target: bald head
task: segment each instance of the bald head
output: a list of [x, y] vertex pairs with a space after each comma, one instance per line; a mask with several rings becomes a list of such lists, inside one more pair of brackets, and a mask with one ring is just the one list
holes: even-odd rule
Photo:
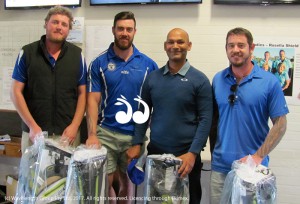
[[171, 30], [170, 30], [167, 36], [167, 41], [170, 37], [170, 36], [174, 35], [178, 35], [182, 36], [183, 40], [184, 38], [186, 42], [189, 42], [189, 37], [188, 33], [184, 30], [180, 28], [175, 28]]

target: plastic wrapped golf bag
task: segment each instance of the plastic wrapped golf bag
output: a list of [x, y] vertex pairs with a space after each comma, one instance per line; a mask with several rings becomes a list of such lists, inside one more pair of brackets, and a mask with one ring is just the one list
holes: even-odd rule
[[71, 148], [61, 146], [59, 142], [51, 139], [46, 139], [41, 136], [36, 139], [33, 145], [27, 148], [21, 159], [19, 176], [15, 203], [34, 204], [61, 203], [63, 203], [63, 200], [68, 167], [72, 152]]
[[181, 179], [177, 172], [182, 162], [180, 159], [171, 154], [164, 154], [162, 155], [151, 155], [147, 156], [146, 163], [146, 175], [145, 179], [144, 204], [149, 203], [153, 204], [158, 203], [163, 203], [182, 204], [189, 203], [189, 183], [188, 176]]
[[108, 181], [106, 169], [107, 167], [107, 151], [105, 147], [101, 147], [101, 149], [94, 149], [86, 148], [83, 144], [82, 146], [77, 147], [73, 155], [69, 166], [65, 198], [65, 204], [90, 204], [95, 203], [99, 204], [104, 204], [108, 203]]
[[276, 182], [276, 178], [269, 168], [262, 165], [256, 166], [250, 155], [246, 163], [242, 163], [238, 161], [234, 161], [233, 165], [231, 170], [226, 177], [221, 199], [220, 203], [225, 204], [237, 204], [235, 203], [244, 204], [275, 204], [277, 196]]

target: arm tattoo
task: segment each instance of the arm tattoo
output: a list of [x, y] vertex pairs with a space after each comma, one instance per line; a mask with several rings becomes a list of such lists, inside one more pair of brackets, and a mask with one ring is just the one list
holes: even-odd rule
[[286, 115], [275, 118], [272, 119], [273, 125], [273, 126], [270, 130], [265, 140], [265, 141], [255, 154], [261, 157], [262, 158], [263, 158], [269, 154], [278, 144], [281, 140], [286, 131], [287, 122]]

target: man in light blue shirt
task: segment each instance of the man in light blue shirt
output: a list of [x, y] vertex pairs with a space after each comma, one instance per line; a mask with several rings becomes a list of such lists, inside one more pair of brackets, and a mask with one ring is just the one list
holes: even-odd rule
[[[212, 156], [211, 191], [211, 204], [219, 204], [226, 176], [231, 169], [233, 161], [238, 160], [245, 163], [250, 154], [257, 165], [262, 164], [267, 166], [269, 159], [268, 155], [276, 146], [282, 138], [286, 130], [286, 115], [289, 111], [282, 91], [279, 82], [273, 74], [265, 71], [251, 61], [251, 56], [254, 50], [255, 46], [252, 35], [249, 31], [243, 28], [234, 28], [228, 32], [226, 40], [226, 48], [227, 56], [230, 62], [230, 66], [223, 70], [217, 73], [213, 79], [214, 109], [213, 123], [210, 136]], [[273, 126], [269, 130], [268, 120], [271, 119]]]

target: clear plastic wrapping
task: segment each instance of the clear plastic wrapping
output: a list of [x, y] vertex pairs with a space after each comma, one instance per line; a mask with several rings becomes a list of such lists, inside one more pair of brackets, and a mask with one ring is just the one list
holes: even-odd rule
[[163, 203], [182, 204], [189, 203], [189, 183], [188, 176], [181, 178], [178, 174], [178, 170], [182, 162], [180, 159], [171, 154], [164, 154], [162, 155], [151, 155], [147, 156], [146, 163], [146, 167], [145, 174], [146, 172], [145, 180], [146, 178], [144, 193], [144, 204], [149, 203], [153, 204], [158, 203]]
[[63, 204], [68, 167], [72, 152], [71, 148], [61, 146], [59, 141], [45, 138], [43, 134], [36, 137], [34, 144], [26, 149], [21, 159], [19, 176], [15, 203], [36, 204], [43, 204], [56, 202], [57, 203], [62, 202]]
[[277, 196], [276, 179], [275, 175], [271, 171], [270, 169], [262, 165], [256, 166], [250, 155], [246, 163], [242, 163], [238, 161], [234, 161], [233, 165], [231, 170], [226, 177], [221, 199], [220, 203], [225, 204], [237, 204], [235, 203], [244, 204], [275, 204]]
[[77, 147], [73, 155], [69, 166], [65, 198], [65, 204], [75, 204], [80, 203], [89, 204], [91, 203], [104, 204], [108, 203], [108, 190], [107, 165], [107, 151], [105, 147], [101, 147], [101, 149], [94, 149], [86, 148], [83, 144], [82, 146]]

